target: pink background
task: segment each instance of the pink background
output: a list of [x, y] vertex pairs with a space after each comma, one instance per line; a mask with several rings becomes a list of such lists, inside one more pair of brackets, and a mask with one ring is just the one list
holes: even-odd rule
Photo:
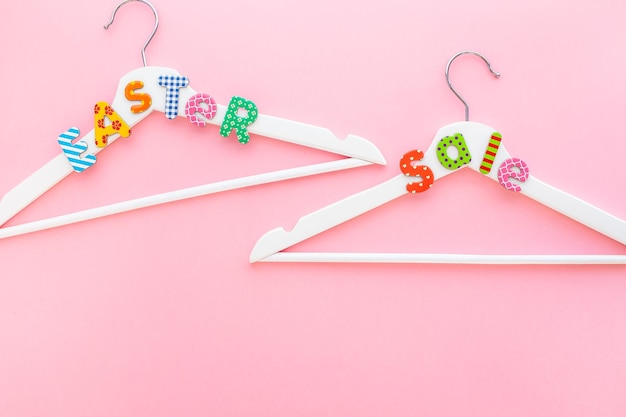
[[[443, 75], [446, 61], [460, 49], [479, 49], [503, 76], [496, 82], [478, 58], [462, 57], [452, 67], [452, 80], [472, 106], [471, 118], [501, 130], [508, 150], [528, 163], [534, 176], [626, 219], [625, 173], [626, 50], [626, 3], [620, 0], [586, 2], [531, 0], [422, 1], [154, 0], [162, 25], [147, 53], [149, 64], [172, 67], [189, 77], [193, 87], [225, 105], [233, 94], [252, 99], [263, 113], [327, 127], [339, 135], [358, 134], [376, 143], [388, 160], [388, 166], [373, 166], [202, 197], [0, 241], [0, 415], [10, 417], [45, 416], [530, 416], [623, 416], [626, 411], [626, 268], [622, 266], [512, 266], [248, 264], [248, 254], [261, 234], [279, 225], [290, 229], [300, 216], [395, 176], [400, 156], [413, 148], [427, 148], [439, 127], [463, 119], [463, 107], [447, 88]], [[5, 193], [60, 152], [55, 137], [73, 124], [88, 132], [95, 101], [112, 99], [120, 76], [141, 65], [139, 49], [152, 26], [152, 13], [142, 4], [125, 5], [109, 32], [102, 29], [117, 1], [38, 1], [5, 3], [0, 31], [1, 80], [0, 195]], [[392, 252], [626, 254], [624, 246], [467, 170], [442, 181], [426, 194], [403, 198], [296, 246], [292, 250]], [[334, 155], [255, 136], [247, 146], [219, 136], [218, 127], [196, 128], [181, 118], [173, 122], [156, 113], [99, 155], [98, 164], [83, 174], [73, 174], [6, 224], [14, 225], [147, 195], [235, 177], [336, 159]]]

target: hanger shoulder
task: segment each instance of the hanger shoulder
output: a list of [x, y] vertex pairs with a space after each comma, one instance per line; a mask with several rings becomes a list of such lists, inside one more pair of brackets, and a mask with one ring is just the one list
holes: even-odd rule
[[[520, 187], [522, 194], [579, 222], [621, 243], [626, 245], [626, 222], [582, 200], [543, 182], [530, 175]], [[441, 165], [436, 160], [438, 141], [443, 137], [461, 133], [465, 138], [468, 145], [472, 152], [472, 161], [467, 166], [481, 175], [499, 182], [497, 172], [502, 163], [511, 159], [511, 155], [506, 149], [503, 139], [493, 159], [493, 167], [490, 172], [486, 174], [480, 170], [483, 157], [488, 146], [489, 139], [495, 130], [489, 126], [473, 122], [458, 122], [443, 127], [438, 132], [424, 159], [431, 165], [438, 179], [455, 171], [441, 170]]]
[[[371, 142], [361, 137], [354, 135], [349, 135], [342, 140], [326, 128], [292, 120], [259, 113], [254, 123], [247, 128], [248, 132], [254, 134], [299, 145], [321, 150], [352, 158], [360, 159], [373, 163], [385, 165], [386, 161], [379, 149]], [[133, 74], [143, 70], [142, 74], [146, 79], [157, 80], [160, 75], [181, 75], [173, 69], [158, 67], [149, 67], [139, 69], [125, 76], [120, 83], [120, 87], [131, 81]], [[228, 106], [216, 103], [216, 114], [210, 119], [200, 114], [196, 116], [206, 123], [219, 126], [223, 123], [227, 112]], [[145, 85], [146, 92], [162, 98], [154, 103], [155, 109], [161, 112], [165, 111], [163, 88], [154, 82]], [[179, 89], [180, 103], [178, 111], [179, 116], [185, 116], [185, 103], [198, 92], [189, 87]]]
[[340, 139], [333, 133], [329, 129], [308, 124], [266, 115], [259, 115], [258, 119], [249, 129], [250, 132], [264, 136], [268, 136], [275, 139], [297, 144], [354, 158], [362, 159], [373, 163], [385, 165], [386, 161], [379, 149], [372, 143], [365, 139], [355, 135], [349, 135], [344, 139]]
[[269, 231], [257, 241], [250, 255], [250, 262], [255, 262], [287, 248], [369, 211], [406, 194], [406, 179], [404, 175], [398, 175], [390, 180], [341, 200], [300, 218], [292, 230], [288, 231], [281, 227]]
[[581, 199], [543, 182], [531, 175], [523, 184], [521, 193], [546, 206], [623, 244], [626, 245], [626, 221], [618, 218], [604, 211]]
[[[379, 149], [371, 142], [361, 137], [351, 134], [343, 139], [339, 138], [329, 129], [305, 123], [259, 113], [254, 123], [247, 128], [248, 132], [265, 137], [337, 154], [348, 157], [360, 159], [373, 163], [385, 165], [386, 161]], [[206, 123], [219, 126], [223, 123], [228, 106], [217, 104], [217, 111], [214, 117], [210, 119], [198, 114], [198, 117]], [[181, 92], [181, 99], [186, 100], [191, 96], [190, 92]]]
[[64, 155], [60, 154], [28, 177], [4, 195], [0, 201], [0, 225], [3, 224], [37, 198], [47, 190], [53, 187], [64, 178], [74, 171]]

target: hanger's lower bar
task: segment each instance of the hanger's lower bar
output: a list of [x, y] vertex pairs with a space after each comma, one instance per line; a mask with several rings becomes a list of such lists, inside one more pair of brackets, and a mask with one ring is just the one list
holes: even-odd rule
[[277, 171], [238, 178], [169, 192], [122, 202], [69, 214], [42, 220], [4, 228], [0, 228], [0, 239], [38, 231], [89, 220], [129, 211], [205, 195], [258, 185], [353, 168], [370, 165], [370, 162], [352, 158], [339, 160]]
[[312, 252], [279, 252], [262, 259], [258, 262], [282, 262], [289, 263], [293, 262], [308, 263], [398, 263], [413, 264], [417, 263], [430, 264], [484, 264], [521, 265], [564, 265], [585, 264], [589, 265], [608, 264], [626, 264], [626, 255], [489, 255], [467, 254], [423, 254], [401, 253], [334, 253]]

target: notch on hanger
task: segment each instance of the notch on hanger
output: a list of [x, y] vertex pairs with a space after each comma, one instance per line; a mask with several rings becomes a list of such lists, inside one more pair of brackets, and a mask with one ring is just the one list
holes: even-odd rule
[[577, 221], [621, 243], [626, 245], [626, 222], [582, 200], [543, 182], [531, 175], [527, 165], [522, 159], [511, 157], [502, 143], [503, 136], [494, 129], [486, 125], [469, 121], [469, 106], [452, 86], [449, 80], [449, 69], [452, 62], [462, 54], [471, 54], [482, 58], [494, 76], [498, 76], [485, 57], [474, 51], [461, 51], [452, 57], [446, 67], [446, 79], [450, 88], [466, 106], [466, 121], [450, 124], [439, 129], [426, 153], [419, 150], [411, 151], [404, 155], [399, 164], [400, 174], [385, 182], [339, 201], [300, 218], [292, 230], [287, 231], [281, 227], [269, 231], [258, 240], [250, 255], [250, 262], [365, 262], [495, 264], [626, 264], [626, 255], [497, 255], [385, 253], [313, 253], [279, 252], [298, 243], [407, 194], [418, 194], [430, 190], [439, 179], [467, 167], [490, 179], [497, 181], [507, 190], [520, 193]]
[[[144, 66], [128, 73], [121, 78], [112, 103], [98, 102], [94, 108], [94, 129], [81, 137], [79, 128], [73, 126], [60, 135], [58, 140], [63, 152], [43, 166], [4, 195], [0, 201], [0, 226], [6, 222], [44, 193], [74, 171], [80, 172], [93, 167], [97, 160], [96, 155], [104, 148], [111, 145], [117, 138], [130, 136], [132, 128], [154, 111], [163, 113], [170, 119], [185, 117], [194, 125], [201, 127], [211, 124], [220, 126], [220, 135], [227, 137], [234, 131], [240, 143], [247, 143], [251, 133], [348, 157], [340, 160], [282, 171], [276, 176], [262, 174], [238, 180], [238, 184], [257, 184], [269, 181], [275, 181], [368, 165], [386, 163], [385, 158], [374, 144], [356, 135], [350, 135], [341, 140], [326, 128], [258, 113], [255, 103], [241, 97], [233, 97], [228, 105], [218, 105], [209, 94], [197, 92], [189, 86], [189, 79], [172, 68], [147, 66], [145, 51], [157, 30], [159, 21], [156, 9], [147, 0], [124, 0], [117, 6], [105, 28], [112, 24], [120, 7], [132, 1], [137, 1], [150, 7], [155, 17], [155, 26], [141, 51]], [[93, 111], [86, 108], [85, 115]], [[171, 201], [167, 197], [163, 202]]]

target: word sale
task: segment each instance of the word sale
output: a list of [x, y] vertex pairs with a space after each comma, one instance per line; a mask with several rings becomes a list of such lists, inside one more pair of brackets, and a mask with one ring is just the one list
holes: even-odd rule
[[[437, 158], [441, 166], [449, 170], [456, 170], [470, 163], [472, 158], [469, 148], [462, 134], [458, 132], [452, 136], [447, 136], [441, 139], [437, 146]], [[411, 193], [417, 193], [426, 191], [431, 188], [435, 180], [434, 172], [428, 165], [418, 165], [414, 163], [423, 159], [424, 153], [420, 150], [414, 150], [405, 154], [400, 161], [400, 168], [403, 174], [410, 177], [420, 177], [420, 182], [409, 182], [406, 187], [407, 191]], [[527, 164], [519, 158], [508, 158], [500, 164], [497, 174], [498, 181], [507, 190], [518, 192], [522, 190], [521, 186], [511, 181], [513, 179], [523, 183], [529, 178], [529, 169]], [[500, 133], [494, 132], [491, 136], [480, 166], [480, 172], [485, 175], [491, 172], [502, 138]], [[449, 148], [455, 148], [456, 158], [451, 158], [448, 152]]]

